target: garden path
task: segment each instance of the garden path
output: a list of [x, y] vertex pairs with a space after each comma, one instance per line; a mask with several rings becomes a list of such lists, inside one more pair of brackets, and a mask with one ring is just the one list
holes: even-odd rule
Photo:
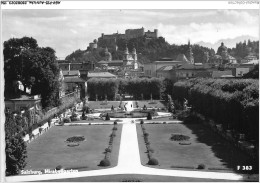
[[[230, 173], [198, 171], [173, 170], [161, 169], [142, 166], [140, 159], [139, 149], [137, 136], [136, 125], [135, 123], [132, 123], [132, 119], [126, 118], [124, 121], [122, 130], [120, 146], [118, 164], [116, 167], [106, 169], [76, 172], [72, 173], [52, 174], [33, 175], [11, 176], [6, 178], [6, 181], [10, 182], [17, 181], [32, 181], [49, 180], [62, 179], [83, 177], [94, 176], [110, 175], [117, 174], [141, 174], [152, 175], [180, 177], [199, 178], [213, 179], [228, 180], [242, 180], [242, 176], [234, 173]], [[128, 111], [132, 110], [131, 106], [131, 102], [128, 102], [127, 107]]]

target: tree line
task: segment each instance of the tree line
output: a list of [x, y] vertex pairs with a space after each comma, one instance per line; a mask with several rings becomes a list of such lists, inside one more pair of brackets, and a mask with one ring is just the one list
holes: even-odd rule
[[247, 138], [257, 140], [258, 142], [259, 130], [259, 81], [254, 79], [207, 79], [197, 78], [184, 81], [180, 81], [174, 84], [173, 92], [174, 94], [174, 98], [183, 101], [185, 97], [194, 110], [206, 116], [206, 117], [214, 119], [218, 123], [222, 124], [225, 129], [234, 129], [241, 133], [246, 133]]
[[121, 78], [117, 79], [101, 79], [93, 78], [89, 80], [88, 81], [88, 91], [89, 99], [92, 100], [106, 100], [104, 99], [111, 100], [115, 100], [116, 98], [116, 94], [122, 95], [123, 94], [127, 94], [132, 95], [134, 99], [138, 100], [145, 99], [143, 100], [153, 99], [161, 99], [167, 97], [167, 94], [171, 94], [172, 90], [171, 86], [172, 82], [158, 78], [137, 78], [125, 79]]
[[259, 60], [259, 41], [255, 41], [247, 40], [248, 41], [244, 40], [246, 41], [237, 43], [235, 48], [229, 49], [228, 50], [228, 51], [231, 55], [239, 60], [240, 60], [249, 55], [250, 54], [255, 55]]

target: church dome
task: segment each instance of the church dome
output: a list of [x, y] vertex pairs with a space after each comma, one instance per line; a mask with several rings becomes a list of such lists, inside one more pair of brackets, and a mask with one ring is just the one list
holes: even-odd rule
[[223, 42], [222, 42], [220, 47], [218, 48], [217, 53], [217, 54], [221, 55], [222, 53], [223, 52], [227, 52], [227, 48], [224, 44]]

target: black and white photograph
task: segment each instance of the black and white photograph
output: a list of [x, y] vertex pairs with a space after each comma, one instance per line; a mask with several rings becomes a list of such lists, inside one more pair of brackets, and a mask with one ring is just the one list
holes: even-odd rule
[[1, 1], [1, 76], [1, 182], [259, 182], [259, 1], [196, 1]]

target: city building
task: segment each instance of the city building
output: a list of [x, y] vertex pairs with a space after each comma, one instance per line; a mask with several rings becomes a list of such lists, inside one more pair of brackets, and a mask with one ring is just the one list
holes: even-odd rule
[[221, 78], [225, 77], [226, 78], [228, 76], [234, 76], [232, 74], [232, 70], [226, 70], [222, 71], [218, 70], [216, 70], [212, 72], [212, 78]]
[[137, 53], [135, 48], [130, 52], [128, 49], [127, 45], [126, 45], [123, 56], [123, 59], [121, 60], [113, 60], [112, 57], [111, 53], [109, 52], [107, 47], [106, 46], [105, 53], [105, 60], [99, 61], [98, 64], [100, 71], [104, 71], [112, 73], [118, 76], [119, 77], [138, 77], [143, 75], [143, 65], [139, 62], [138, 61]]
[[176, 65], [166, 65], [168, 66], [164, 66], [158, 69], [157, 72], [157, 77], [159, 78], [163, 78], [172, 80], [174, 83], [176, 80]]
[[93, 70], [94, 66], [95, 67], [94, 63], [90, 62], [76, 62], [62, 61], [58, 61], [58, 66], [59, 64], [60, 69], [65, 70]]
[[21, 97], [7, 100], [5, 100], [5, 111], [13, 112], [18, 111], [24, 112], [26, 109], [27, 111], [28, 109], [32, 124], [36, 123], [36, 113], [37, 111], [41, 111], [42, 109], [41, 103], [41, 99], [40, 95], [29, 96], [27, 95], [22, 95]]
[[145, 63], [144, 66], [144, 76], [151, 77], [158, 77], [157, 75], [157, 71], [159, 71], [161, 75], [162, 74], [161, 70], [157, 70], [164, 66], [174, 66], [176, 67], [181, 65], [190, 63], [187, 58], [186, 58], [184, 54], [179, 54], [176, 60], [174, 60], [171, 58], [163, 58], [157, 61], [150, 63]]
[[176, 80], [186, 79], [198, 77], [211, 77], [211, 68], [206, 64], [184, 64], [179, 67], [175, 69], [175, 74]]
[[233, 68], [232, 71], [232, 75], [235, 77], [241, 77], [245, 74], [249, 72], [251, 70], [249, 68], [237, 67], [238, 68]]

